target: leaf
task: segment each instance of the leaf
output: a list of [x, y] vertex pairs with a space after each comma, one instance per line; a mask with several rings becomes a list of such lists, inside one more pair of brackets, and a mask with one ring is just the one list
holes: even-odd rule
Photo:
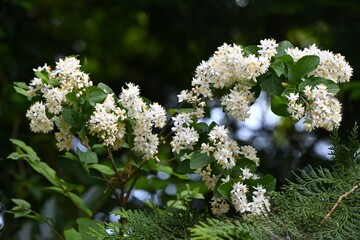
[[284, 41], [282, 41], [278, 43], [277, 51], [277, 55], [276, 53], [275, 57], [279, 57], [285, 55], [286, 55], [286, 51], [285, 50], [290, 48], [294, 48], [293, 44], [290, 42], [286, 40]]
[[111, 94], [114, 93], [112, 89], [108, 86], [105, 84], [101, 82], [96, 86], [106, 92], [107, 94]]
[[214, 158], [204, 153], [202, 153], [199, 151], [195, 151], [193, 155], [191, 156], [190, 163], [190, 168], [193, 169], [201, 168], [208, 165], [209, 164], [213, 161], [214, 161]]
[[24, 209], [29, 209], [31, 208], [31, 204], [28, 202], [22, 199], [11, 199], [16, 205]]
[[315, 70], [318, 65], [321, 59], [317, 56], [308, 55], [301, 58], [296, 62], [289, 68], [288, 77], [290, 85], [291, 84], [296, 84], [300, 82], [302, 77], [306, 76], [308, 74], [314, 70]]
[[251, 45], [247, 46], [243, 48], [243, 53], [244, 51], [245, 55], [251, 55], [249, 54], [258, 55], [258, 52], [260, 49], [258, 46], [254, 45]]
[[89, 217], [93, 216], [92, 215], [92, 211], [85, 205], [84, 200], [74, 193], [70, 192], [69, 192], [65, 195], [67, 196], [72, 200], [75, 205]]
[[249, 184], [247, 185], [253, 186], [262, 185], [267, 191], [268, 192], [274, 191], [276, 186], [276, 179], [272, 176], [268, 174], [263, 177], [256, 179], [248, 179], [244, 180], [244, 183]]
[[60, 156], [61, 157], [69, 159], [69, 160], [78, 161], [79, 159], [77, 156], [70, 152], [66, 152], [65, 154]]
[[16, 139], [10, 139], [11, 142], [15, 145], [23, 150], [30, 155], [36, 157], [39, 161], [40, 159], [38, 157], [36, 152], [24, 142], [20, 140]]
[[63, 109], [61, 114], [65, 121], [71, 126], [75, 128], [79, 128], [81, 125], [80, 117], [79, 113], [75, 109], [70, 107], [67, 107]]
[[94, 164], [98, 163], [98, 158], [96, 154], [96, 153], [90, 151], [84, 152], [77, 148], [77, 153], [80, 161], [85, 164]]
[[276, 57], [276, 61], [281, 62], [282, 62], [287, 65], [289, 66], [289, 65], [291, 66], [294, 62], [293, 58], [289, 55], [281, 55], [283, 56]]
[[14, 87], [15, 91], [20, 94], [24, 96], [29, 97], [29, 92], [26, 90], [22, 88], [15, 86]]
[[[46, 71], [35, 71], [35, 76], [41, 79], [43, 83], [48, 83], [48, 77]], [[45, 72], [46, 74], [46, 75], [42, 73]]]
[[193, 108], [180, 108], [176, 109], [170, 109], [168, 110], [170, 115], [174, 115], [176, 113], [191, 113], [195, 111], [195, 109]]
[[231, 200], [231, 192], [233, 188], [234, 183], [238, 182], [240, 180], [236, 179], [231, 179], [230, 181], [220, 185], [217, 188], [217, 192], [220, 193], [221, 196], [229, 201]]
[[199, 134], [208, 132], [208, 130], [209, 126], [205, 123], [204, 122], [200, 122], [196, 124], [195, 123], [194, 128]]
[[101, 173], [105, 174], [106, 175], [115, 175], [115, 171], [108, 166], [107, 165], [99, 164], [92, 164], [88, 165], [88, 168], [96, 170]]
[[78, 105], [78, 100], [80, 99], [76, 96], [76, 92], [74, 91], [67, 93], [65, 97], [67, 101], [68, 102], [74, 106], [74, 107]]
[[272, 75], [271, 75], [263, 81], [260, 85], [262, 90], [264, 91], [270, 96], [276, 95], [280, 95], [282, 92], [284, 88], [281, 84], [281, 81], [276, 77]]
[[165, 173], [179, 178], [179, 179], [188, 180], [189, 178], [190, 177], [184, 174], [179, 174], [174, 172], [172, 167], [168, 166], [161, 165], [157, 164], [155, 164], [155, 170], [160, 171]]
[[327, 90], [329, 93], [333, 93], [335, 94], [339, 92], [340, 88], [338, 84], [330, 80], [318, 77], [312, 77], [308, 79], [299, 84], [298, 90], [302, 92], [305, 88], [307, 86], [315, 87], [316, 86], [320, 84], [324, 84], [327, 88]]
[[289, 114], [287, 110], [287, 105], [288, 101], [283, 98], [279, 96], [276, 95], [272, 97], [271, 104], [271, 109], [273, 113], [279, 116], [285, 116], [285, 117], [289, 116]]
[[86, 89], [86, 95], [87, 99], [91, 106], [95, 106], [97, 102], [98, 103], [101, 103], [106, 99], [107, 95], [104, 91], [104, 90], [98, 87], [92, 86], [87, 88]]
[[64, 230], [64, 234], [65, 240], [82, 240], [81, 234], [74, 229], [75, 228], [72, 228]]
[[281, 75], [285, 75], [284, 73], [286, 68], [285, 67], [285, 66], [284, 62], [278, 61], [274, 61], [270, 66], [271, 69], [273, 69], [277, 76], [280, 77]]
[[190, 159], [186, 159], [182, 161], [181, 161], [177, 167], [176, 171], [179, 173], [188, 174], [194, 173], [194, 169], [193, 171], [190, 167]]
[[93, 220], [88, 218], [79, 218], [75, 221], [78, 225], [78, 229], [82, 239], [91, 240], [97, 240], [98, 238], [89, 234], [91, 228], [94, 231], [99, 232], [103, 230], [104, 224], [103, 222], [97, 220]]

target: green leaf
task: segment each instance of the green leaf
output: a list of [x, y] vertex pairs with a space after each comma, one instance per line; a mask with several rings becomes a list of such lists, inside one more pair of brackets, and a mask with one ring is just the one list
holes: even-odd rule
[[89, 234], [90, 230], [91, 229], [96, 232], [98, 232], [103, 231], [104, 223], [100, 221], [87, 218], [78, 218], [76, 221], [78, 225], [78, 229], [82, 239], [91, 240], [97, 240], [98, 238]]
[[67, 107], [63, 109], [61, 114], [65, 121], [71, 126], [75, 128], [79, 128], [81, 125], [80, 116], [78, 112], [73, 108], [69, 107]]
[[199, 151], [195, 151], [193, 155], [191, 156], [190, 163], [190, 168], [193, 169], [201, 168], [208, 165], [209, 164], [214, 161], [214, 158], [204, 153], [202, 153]]
[[82, 152], [78, 147], [77, 149], [77, 153], [80, 161], [85, 164], [94, 164], [98, 163], [98, 158], [96, 154], [96, 153], [90, 151], [84, 152]]
[[238, 179], [231, 179], [230, 181], [220, 185], [217, 188], [217, 192], [220, 193], [221, 196], [229, 201], [231, 200], [231, 192], [233, 188], [234, 183], [238, 182], [240, 180]]
[[96, 170], [101, 173], [105, 174], [106, 175], [115, 175], [115, 171], [108, 166], [107, 165], [99, 164], [92, 164], [88, 165], [88, 168]]
[[16, 205], [24, 209], [29, 209], [31, 208], [31, 204], [28, 202], [22, 199], [11, 199]]
[[65, 154], [60, 156], [61, 157], [69, 159], [69, 160], [78, 161], [79, 159], [77, 156], [70, 152], [66, 152]]
[[34, 73], [36, 77], [40, 78], [41, 79], [43, 83], [48, 83], [48, 77], [46, 71], [42, 70], [44, 71], [37, 71]]
[[176, 109], [169, 109], [168, 111], [170, 115], [174, 115], [176, 113], [191, 113], [195, 111], [195, 109], [193, 108], [180, 108]]
[[278, 43], [277, 52], [276, 56], [274, 57], [279, 57], [285, 55], [286, 55], [286, 51], [285, 50], [289, 48], [294, 48], [293, 44], [290, 42], [286, 40], [284, 41], [282, 41]]
[[77, 97], [75, 91], [74, 91], [67, 93], [65, 97], [66, 97], [67, 102], [69, 102], [72, 106], [76, 107], [78, 105], [79, 97]]
[[74, 193], [70, 192], [68, 192], [66, 196], [68, 196], [78, 208], [79, 209], [83, 212], [89, 217], [92, 216], [92, 211], [85, 205], [84, 200]]
[[81, 234], [74, 229], [75, 228], [72, 228], [64, 230], [64, 234], [65, 240], [82, 240]]
[[307, 79], [299, 84], [298, 90], [302, 92], [305, 88], [307, 86], [315, 87], [316, 86], [320, 84], [324, 84], [327, 88], [327, 90], [329, 93], [333, 93], [335, 94], [339, 92], [340, 88], [338, 84], [330, 80], [318, 77], [312, 77], [308, 79]]
[[38, 157], [36, 152], [24, 142], [20, 140], [16, 139], [10, 139], [11, 142], [18, 147], [30, 155], [33, 156], [39, 160], [41, 160]]
[[294, 62], [293, 58], [289, 55], [281, 55], [283, 56], [276, 57], [276, 61], [278, 62], [282, 62], [288, 66], [291, 66]]
[[251, 55], [249, 54], [258, 55], [258, 52], [260, 49], [258, 46], [254, 45], [251, 45], [247, 46], [243, 48], [243, 53], [244, 51], [245, 55]]
[[268, 174], [263, 177], [256, 179], [248, 179], [244, 180], [244, 183], [248, 184], [249, 186], [253, 186], [262, 185], [267, 191], [268, 192], [274, 191], [276, 186], [276, 179], [272, 176]]
[[205, 123], [204, 122], [200, 122], [196, 124], [195, 123], [194, 128], [199, 134], [208, 132], [208, 130], [209, 126]]
[[274, 61], [270, 66], [271, 69], [273, 69], [277, 76], [280, 77], [281, 75], [285, 75], [285, 68], [286, 70], [284, 62], [278, 61]]
[[289, 68], [288, 77], [290, 85], [291, 84], [297, 84], [301, 81], [301, 77], [302, 78], [314, 70], [315, 70], [318, 65], [321, 59], [317, 56], [308, 55], [301, 58], [296, 62]]
[[282, 92], [284, 88], [281, 84], [281, 81], [276, 77], [272, 75], [271, 75], [263, 81], [260, 85], [262, 90], [264, 91], [270, 96], [276, 95], [280, 95]]
[[186, 159], [182, 161], [181, 161], [177, 167], [176, 171], [179, 173], [188, 174], [194, 173], [194, 170], [190, 168], [190, 159]]
[[96, 86], [106, 92], [107, 94], [111, 94], [114, 93], [112, 89], [108, 86], [105, 84], [101, 82]]
[[15, 86], [14, 87], [15, 91], [20, 94], [24, 96], [29, 97], [29, 92], [26, 90], [22, 88]]
[[276, 95], [272, 97], [271, 104], [271, 109], [273, 113], [279, 116], [285, 116], [285, 117], [289, 116], [289, 114], [287, 110], [287, 105], [288, 101], [283, 98], [279, 96]]
[[86, 95], [87, 99], [91, 106], [95, 106], [97, 102], [98, 103], [101, 103], [106, 99], [107, 95], [104, 91], [104, 90], [98, 87], [92, 86], [87, 88], [86, 89]]

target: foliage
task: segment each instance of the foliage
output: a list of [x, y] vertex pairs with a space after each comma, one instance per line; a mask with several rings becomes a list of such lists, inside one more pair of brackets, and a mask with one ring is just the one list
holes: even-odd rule
[[306, 170], [302, 170], [297, 177], [295, 182], [291, 182], [283, 188], [282, 192], [273, 192], [273, 209], [267, 216], [262, 218], [250, 219], [243, 221], [231, 218], [223, 220], [211, 218], [198, 224], [190, 230], [194, 239], [311, 239], [358, 239], [360, 231], [360, 213], [358, 204], [360, 200], [358, 192], [360, 185], [359, 176], [360, 170], [359, 153], [360, 145], [357, 126], [355, 126], [350, 136], [347, 144], [341, 143], [336, 131], [332, 137], [333, 141], [332, 166], [330, 169], [319, 167], [315, 169], [310, 167]]

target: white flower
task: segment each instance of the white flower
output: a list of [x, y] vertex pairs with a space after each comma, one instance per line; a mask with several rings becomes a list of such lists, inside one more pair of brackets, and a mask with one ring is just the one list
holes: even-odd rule
[[260, 159], [257, 157], [257, 153], [256, 149], [249, 145], [245, 145], [240, 147], [240, 154], [241, 154], [246, 158], [255, 162], [256, 166], [259, 166]]
[[335, 54], [331, 52], [326, 50], [322, 52], [316, 45], [312, 45], [308, 48], [304, 48], [302, 51], [298, 48], [294, 48], [286, 49], [286, 53], [290, 55], [296, 63], [301, 57], [309, 55], [315, 55], [320, 58], [320, 62], [315, 70], [308, 74], [308, 76], [312, 76], [325, 78], [333, 81], [337, 83], [348, 82], [353, 74], [353, 70], [349, 64], [341, 54]]
[[329, 131], [339, 127], [342, 118], [341, 111], [341, 105], [339, 101], [334, 96], [334, 94], [328, 92], [326, 85], [320, 84], [312, 88], [308, 87], [305, 88], [304, 93], [307, 97], [308, 103], [308, 107], [305, 113], [305, 117], [304, 126], [307, 131], [311, 131], [315, 128], [323, 128]]
[[49, 112], [55, 114], [59, 114], [61, 111], [63, 107], [62, 108], [62, 104], [65, 100], [65, 96], [67, 92], [66, 92], [59, 88], [50, 88], [52, 89], [48, 89], [44, 94], [44, 98], [46, 99], [46, 106]]
[[257, 46], [261, 49], [257, 52], [259, 52], [259, 54], [268, 58], [270, 58], [276, 55], [277, 54], [277, 50], [276, 49], [278, 45], [274, 39], [265, 39], [260, 41], [260, 45]]
[[164, 126], [166, 122], [166, 112], [164, 108], [160, 105], [158, 103], [154, 103], [150, 105], [150, 109], [148, 110], [149, 114], [149, 118], [150, 120], [154, 125], [156, 127], [160, 128]]
[[231, 195], [231, 201], [237, 212], [243, 213], [251, 211], [251, 203], [248, 202], [246, 194], [248, 192], [248, 188], [245, 184], [238, 182], [233, 185], [233, 188], [230, 193]]
[[52, 120], [47, 117], [46, 113], [46, 109], [45, 105], [41, 102], [36, 102], [28, 109], [26, 113], [26, 117], [30, 120], [30, 130], [36, 133], [37, 132], [47, 133], [53, 130], [54, 125]]
[[227, 213], [230, 207], [228, 203], [227, 203], [225, 199], [216, 197], [212, 197], [211, 202], [211, 210], [213, 214], [217, 215], [221, 215]]
[[231, 89], [229, 94], [225, 95], [221, 98], [221, 104], [225, 107], [225, 111], [235, 118], [239, 120], [245, 120], [250, 116], [249, 112], [251, 104], [255, 101], [254, 93], [250, 92], [250, 88], [251, 87], [247, 86], [238, 85]]
[[240, 170], [242, 170], [242, 180], [248, 179], [252, 178], [253, 174], [254, 173], [251, 173], [249, 168], [245, 167], [245, 168]]
[[195, 173], [196, 173], [200, 176], [202, 180], [210, 191], [214, 191], [218, 180], [219, 180], [219, 176], [212, 174], [212, 170], [210, 164], [204, 169], [200, 169], [202, 168], [196, 169]]

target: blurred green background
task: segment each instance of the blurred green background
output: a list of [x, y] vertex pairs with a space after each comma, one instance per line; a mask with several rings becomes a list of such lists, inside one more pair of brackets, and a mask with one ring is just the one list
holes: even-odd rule
[[[277, 0], [151, 0], [74, 0], [70, 1], [32, 0], [0, 0], [0, 147], [0, 202], [11, 208], [10, 198], [25, 198], [33, 204], [34, 209], [41, 209], [52, 194], [40, 190], [47, 184], [24, 164], [7, 160], [6, 156], [14, 150], [8, 138], [18, 138], [26, 142], [36, 150], [42, 159], [58, 170], [61, 177], [64, 172], [80, 182], [92, 183], [77, 173], [73, 164], [58, 157], [52, 135], [35, 135], [30, 132], [27, 121], [24, 116], [29, 104], [25, 98], [15, 93], [12, 86], [13, 82], [27, 82], [34, 77], [32, 69], [47, 63], [52, 66], [58, 58], [70, 55], [78, 55], [80, 59], [87, 59], [91, 78], [94, 83], [104, 82], [118, 93], [125, 82], [134, 82], [141, 87], [142, 95], [169, 108], [176, 106], [176, 95], [180, 90], [189, 88], [194, 71], [199, 62], [208, 58], [224, 42], [244, 45], [257, 44], [263, 38], [273, 38], [279, 41], [287, 39], [296, 46], [305, 47], [315, 43], [322, 49], [327, 49], [345, 56], [355, 71], [351, 83], [341, 85], [342, 90], [339, 97], [343, 105], [343, 121], [340, 128], [341, 134], [346, 135], [360, 115], [357, 109], [360, 103], [360, 85], [359, 78], [360, 60], [359, 56], [360, 30], [360, 2], [356, 0], [315, 0], [309, 1]], [[262, 163], [260, 170], [265, 173], [270, 173], [277, 177], [279, 186], [284, 183], [285, 178], [291, 177], [291, 172], [308, 164], [327, 164], [325, 153], [329, 134], [321, 130], [308, 134], [292, 126], [288, 121], [281, 119], [280, 124], [268, 125], [264, 116], [261, 125], [254, 128], [237, 123], [230, 119], [222, 120], [229, 128], [238, 133], [247, 132], [249, 137], [245, 138], [240, 137], [239, 141], [253, 144], [260, 152]], [[9, 218], [11, 224], [2, 235], [6, 240], [20, 231], [24, 231], [23, 222]], [[73, 214], [70, 207], [62, 213], [64, 219]]]

